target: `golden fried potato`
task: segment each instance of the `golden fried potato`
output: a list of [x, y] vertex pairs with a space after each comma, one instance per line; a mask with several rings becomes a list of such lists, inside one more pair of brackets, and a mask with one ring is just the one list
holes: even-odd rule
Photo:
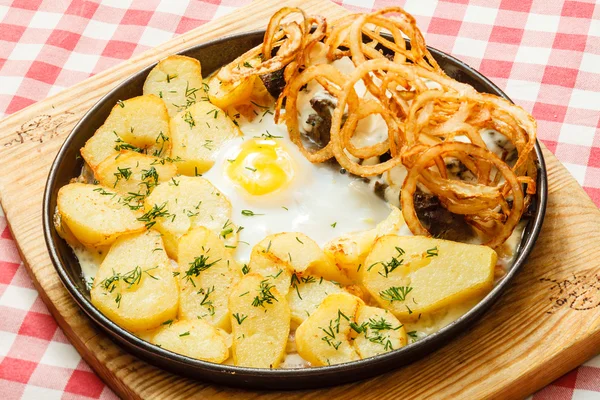
[[301, 274], [308, 273], [309, 269], [316, 274], [336, 269], [330, 258], [326, 256], [318, 245], [310, 238], [304, 234], [293, 232], [285, 232], [267, 236], [253, 248], [248, 266], [251, 272], [259, 273], [272, 282], [283, 296], [288, 294], [293, 273]]
[[160, 331], [164, 325], [167, 325], [174, 322], [174, 320], [168, 320], [160, 324], [158, 327], [146, 330], [134, 332], [133, 331], [134, 335], [143, 340], [150, 343], [154, 343], [153, 342], [154, 335]]
[[320, 277], [312, 276], [303, 276], [293, 275], [291, 285], [291, 289], [287, 295], [288, 303], [290, 307], [292, 321], [300, 324], [306, 320], [318, 307], [329, 294], [338, 293], [343, 291], [341, 287], [331, 282]]
[[65, 225], [71, 235], [84, 245], [90, 247], [97, 247], [112, 244], [121, 234], [139, 232], [145, 230], [144, 223], [137, 219], [141, 216], [141, 212], [130, 209], [116, 192], [98, 185], [92, 185], [80, 183], [71, 183], [61, 188], [58, 193], [57, 202], [57, 208], [60, 215], [61, 224]]
[[122, 236], [114, 243], [101, 265], [94, 280], [94, 285], [91, 291], [91, 301], [101, 312], [118, 325], [132, 332], [147, 330], [157, 327], [165, 321], [176, 317], [178, 305], [178, 289], [170, 261], [167, 256], [160, 235], [156, 232], [148, 231], [141, 233]]
[[129, 147], [136, 150], [141, 150], [134, 146], [129, 146], [125, 143], [120, 138], [116, 133], [102, 126], [95, 133], [80, 150], [82, 156], [91, 169], [95, 170], [102, 161], [111, 156], [116, 156], [118, 153], [117, 147], [123, 149]]
[[360, 270], [364, 264], [364, 260], [377, 238], [384, 235], [397, 233], [404, 221], [401, 211], [396, 207], [390, 205], [391, 211], [388, 217], [371, 230], [346, 234], [335, 239], [327, 243], [324, 247], [324, 252], [335, 260], [336, 265], [355, 283], [359, 283], [360, 279]]
[[270, 254], [289, 266], [292, 271], [300, 274], [311, 271], [316, 273], [326, 264], [331, 264], [331, 260], [325, 256], [323, 251], [314, 240], [302, 233], [294, 232], [284, 232], [268, 236], [255, 246], [264, 249], [266, 253]]
[[330, 294], [319, 306], [297, 329], [295, 335], [298, 354], [314, 366], [321, 366], [338, 364], [353, 361], [360, 359], [352, 343], [352, 332], [351, 323], [355, 323], [355, 318], [360, 307], [364, 305], [362, 300], [346, 292]]
[[354, 341], [354, 347], [361, 358], [367, 358], [395, 350], [407, 344], [407, 338], [404, 326], [400, 322], [393, 314], [386, 310], [380, 308], [367, 306], [360, 306], [356, 318], [355, 332], [357, 329], [358, 331]]
[[60, 237], [66, 241], [71, 247], [80, 247], [81, 243], [77, 240], [64, 221], [61, 215], [58, 211], [54, 215], [53, 220], [53, 224], [55, 229]]
[[216, 363], [221, 363], [229, 357], [229, 350], [225, 340], [218, 330], [203, 320], [195, 319], [197, 320], [181, 320], [163, 326], [152, 338], [152, 342], [164, 349], [193, 358]]
[[226, 114], [224, 111], [209, 102], [201, 101], [180, 112], [171, 119], [170, 127], [172, 138], [171, 158], [182, 159], [177, 164], [178, 170], [181, 175], [196, 176], [210, 169], [214, 163], [214, 159], [221, 145], [228, 141], [241, 135], [241, 131]]
[[232, 350], [235, 365], [260, 368], [277, 368], [285, 355], [286, 346], [290, 329], [290, 310], [286, 300], [268, 280], [256, 273], [249, 273], [241, 279], [231, 292], [229, 299], [233, 340]]
[[166, 106], [170, 117], [174, 116], [180, 111], [201, 100], [206, 94], [202, 81], [201, 68], [201, 64], [197, 59], [185, 56], [177, 55], [172, 55], [160, 61], [149, 73], [144, 83], [143, 90], [144, 95], [152, 94], [162, 99]]
[[270, 95], [261, 78], [255, 78], [251, 94], [243, 103], [236, 104], [227, 110], [235, 110], [237, 116], [242, 115], [248, 121], [253, 121], [256, 117], [260, 116], [264, 117], [268, 113], [272, 114], [270, 107], [273, 103], [275, 99]]
[[287, 262], [281, 260], [276, 256], [266, 250], [267, 243], [263, 241], [254, 246], [251, 253], [250, 260], [248, 263], [248, 268], [250, 272], [259, 274], [270, 280], [270, 281], [277, 289], [280, 294], [284, 296], [288, 293], [290, 286], [290, 281], [292, 274], [292, 269]]
[[258, 78], [254, 80], [252, 92], [250, 98], [251, 101], [262, 108], [265, 108], [272, 104], [275, 100], [268, 91], [262, 80], [263, 79]]
[[92, 138], [88, 140], [81, 150], [81, 154], [90, 167], [95, 171], [99, 163], [109, 156], [117, 153], [121, 150], [129, 150], [146, 153], [154, 156], [161, 157], [169, 155], [171, 145], [169, 127], [169, 117], [164, 102], [154, 95], [145, 95], [118, 102], [113, 108], [110, 114], [104, 123], [96, 132]]
[[123, 150], [114, 157], [110, 156], [100, 163], [95, 171], [95, 175], [102, 186], [112, 188], [125, 198], [131, 200], [127, 203], [134, 205], [139, 205], [143, 200], [153, 189], [159, 183], [171, 180], [177, 174], [177, 168], [174, 164], [163, 159], [127, 150]]
[[225, 196], [207, 180], [201, 177], [194, 177], [180, 176], [158, 185], [151, 194], [144, 201], [146, 212], [142, 218], [146, 224], [162, 233], [167, 252], [171, 258], [177, 259], [179, 238], [193, 228], [203, 226], [215, 232], [225, 243], [230, 248], [235, 248], [237, 241], [237, 228], [230, 222], [231, 210], [231, 205]]
[[497, 257], [495, 251], [486, 246], [467, 244], [419, 236], [404, 236], [388, 235], [379, 238], [366, 258], [361, 272], [363, 284], [380, 306], [394, 313], [400, 320], [415, 319], [422, 313], [432, 312], [446, 306], [459, 303], [469, 298], [475, 297], [491, 290]]
[[261, 80], [256, 76], [252, 76], [229, 83], [223, 82], [215, 75], [208, 80], [208, 97], [210, 102], [214, 105], [222, 109], [241, 104], [248, 103], [253, 92], [254, 88], [255, 80]]
[[179, 318], [191, 320], [202, 319], [214, 326], [230, 331], [230, 317], [228, 309], [228, 298], [232, 287], [241, 277], [240, 270], [231, 253], [215, 233], [204, 227], [198, 227], [191, 230], [180, 238], [178, 248], [180, 300], [179, 307]]

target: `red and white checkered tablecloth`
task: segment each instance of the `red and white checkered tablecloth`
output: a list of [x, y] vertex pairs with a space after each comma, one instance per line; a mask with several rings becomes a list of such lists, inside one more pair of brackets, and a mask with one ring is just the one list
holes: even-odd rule
[[[598, 206], [600, 197], [600, 5], [591, 0], [336, 0], [350, 10], [367, 11], [391, 5], [402, 5], [415, 16], [429, 44], [463, 60], [490, 78], [516, 102], [532, 113], [538, 121], [539, 137], [577, 179]], [[101, 2], [80, 0], [0, 0], [0, 117], [13, 113], [182, 33], [249, 3], [251, 0], [105, 0]], [[19, 257], [4, 216], [0, 214], [0, 399], [112, 399], [117, 397], [94, 373], [69, 343], [36, 292]], [[600, 399], [600, 355], [533, 395], [534, 399]]]

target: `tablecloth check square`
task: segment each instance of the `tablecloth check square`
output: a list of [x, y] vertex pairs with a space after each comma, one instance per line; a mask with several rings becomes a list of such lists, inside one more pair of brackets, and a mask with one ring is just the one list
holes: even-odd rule
[[[338, 4], [354, 11], [369, 11], [392, 5], [401, 5], [416, 17], [429, 45], [456, 56], [489, 77], [517, 103], [532, 113], [537, 120], [539, 138], [569, 170], [596, 203], [600, 204], [600, 6], [592, 0], [564, 1], [531, 0], [337, 0]], [[56, 93], [173, 37], [249, 3], [251, 0], [213, 0], [199, 1], [177, 0], [107, 0], [102, 2], [81, 0], [0, 0], [0, 117], [10, 114]], [[0, 214], [0, 399], [113, 399], [117, 396], [98, 378], [70, 344], [51, 316], [35, 290], [20, 259], [4, 217]], [[600, 398], [600, 357], [596, 357], [535, 394], [533, 399], [581, 399]]]

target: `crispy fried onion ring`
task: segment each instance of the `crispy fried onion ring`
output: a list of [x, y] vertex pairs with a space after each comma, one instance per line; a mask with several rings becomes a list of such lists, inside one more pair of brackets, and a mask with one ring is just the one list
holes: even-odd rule
[[[396, 166], [403, 165], [409, 172], [403, 185], [401, 201], [406, 222], [414, 234], [429, 235], [419, 221], [414, 208], [413, 197], [417, 185], [438, 197], [442, 205], [450, 211], [461, 215], [486, 238], [488, 246], [497, 247], [509, 237], [536, 192], [537, 167], [534, 152], [537, 126], [534, 119], [525, 110], [497, 96], [479, 93], [473, 87], [456, 81], [445, 74], [430, 53], [413, 17], [399, 7], [389, 7], [373, 13], [348, 15], [328, 26], [324, 18], [307, 16], [300, 9], [286, 7], [277, 12], [271, 19], [262, 45], [244, 54], [219, 72], [219, 79], [230, 81], [283, 69], [286, 84], [276, 103], [275, 122], [284, 116], [290, 138], [310, 162], [320, 163], [333, 158], [350, 173], [363, 177], [380, 175]], [[310, 82], [316, 82], [335, 99], [331, 122], [330, 141], [321, 148], [308, 148], [299, 127], [298, 95]], [[380, 142], [359, 148], [357, 130], [360, 121], [375, 114], [384, 120], [388, 130], [386, 138]], [[482, 133], [488, 130], [498, 131], [516, 149], [499, 157], [488, 149]], [[346, 74], [323, 61], [322, 52], [316, 60], [311, 59], [311, 50], [319, 41], [325, 44], [327, 62], [349, 56], [356, 69]], [[460, 176], [452, 176], [446, 165], [457, 161], [464, 166]], [[362, 82], [366, 90], [364, 96], [356, 93]], [[300, 17], [300, 22], [290, 20], [289, 16]], [[279, 114], [285, 105], [285, 114]]]
[[[304, 145], [299, 127], [298, 118], [297, 99], [299, 91], [307, 84], [313, 80], [318, 82], [333, 96], [337, 98], [342, 94], [341, 88], [347, 80], [347, 76], [343, 74], [330, 64], [311, 65], [286, 86], [286, 116], [285, 120], [289, 134], [290, 140], [298, 146], [300, 150], [307, 159], [314, 163], [321, 163], [333, 157], [333, 153], [332, 149], [333, 143], [331, 141], [324, 147], [315, 151], [308, 150]], [[353, 89], [345, 94], [346, 102], [349, 104], [350, 112], [354, 113], [358, 106], [358, 97]]]
[[[345, 55], [350, 56], [356, 66], [370, 59], [387, 58], [380, 50], [386, 50], [395, 63], [411, 63], [435, 72], [440, 75], [445, 75], [427, 48], [423, 37], [412, 16], [399, 7], [389, 7], [370, 14], [358, 14], [346, 17], [336, 23], [329, 33], [326, 42], [329, 47], [328, 58], [332, 60]], [[386, 89], [373, 80], [373, 77], [387, 84], [386, 77], [380, 71], [374, 70], [369, 74], [361, 77], [370, 93], [381, 100]], [[408, 100], [392, 92], [390, 99], [386, 101], [391, 104], [388, 106], [405, 114]], [[396, 78], [391, 82], [395, 85], [409, 86], [408, 81]], [[392, 42], [380, 34], [385, 31], [394, 38]], [[403, 34], [410, 38], [410, 48], [407, 47]], [[371, 42], [363, 43], [363, 37], [369, 38]], [[348, 48], [340, 51], [339, 47]], [[390, 16], [385, 14], [395, 14]]]
[[[356, 65], [370, 59], [386, 57], [375, 47], [388, 49], [393, 56], [394, 62], [401, 63], [410, 62], [443, 75], [443, 72], [428, 50], [421, 32], [418, 28], [414, 18], [400, 7], [388, 7], [369, 14], [355, 14], [347, 16], [335, 22], [333, 27], [328, 31], [326, 43], [329, 47], [328, 58], [332, 60], [345, 56], [351, 56], [353, 61]], [[385, 31], [394, 38], [392, 42], [380, 34]], [[407, 47], [403, 34], [410, 40], [410, 48]], [[363, 35], [369, 38], [371, 42], [363, 43]], [[348, 50], [339, 50], [343, 46]]]
[[[319, 16], [307, 17], [302, 9], [290, 7], [284, 7], [275, 13], [271, 18], [265, 34], [262, 46], [256, 47], [243, 54], [221, 69], [217, 75], [220, 80], [226, 82], [237, 81], [253, 75], [262, 75], [279, 70], [291, 64], [297, 65], [307, 65], [307, 55], [312, 47], [324, 37], [327, 25], [325, 19]], [[285, 18], [298, 13], [302, 19], [298, 21], [282, 22]], [[277, 49], [276, 53], [272, 56], [273, 50]], [[314, 28], [312, 34], [310, 28]]]
[[[513, 168], [518, 175], [522, 175], [529, 169], [528, 162], [535, 143], [536, 135], [536, 124], [532, 117], [519, 107], [495, 96], [473, 92], [468, 92], [461, 95], [455, 92], [444, 92], [440, 90], [429, 90], [415, 97], [411, 105], [405, 124], [409, 145], [420, 143], [434, 144], [443, 141], [450, 141], [461, 135], [467, 138], [472, 143], [485, 148], [486, 144], [481, 136], [482, 132], [488, 129], [496, 130], [505, 136], [516, 149], [518, 156]], [[491, 165], [484, 160], [479, 160], [479, 166], [482, 172], [480, 176], [480, 183], [486, 184], [491, 181], [498, 182], [500, 175], [490, 176]], [[445, 175], [445, 171], [440, 172]]]
[[[452, 142], [443, 142], [429, 148], [419, 156], [409, 170], [404, 182], [401, 193], [401, 200], [402, 212], [409, 229], [416, 235], [431, 236], [418, 219], [414, 205], [414, 195], [418, 182], [438, 197], [444, 206], [453, 213], [465, 215], [466, 220], [485, 233], [489, 240], [484, 244], [494, 248], [505, 242], [512, 233], [521, 218], [525, 205], [524, 196], [521, 183], [511, 168], [493, 153], [487, 149], [470, 143]], [[443, 178], [436, 169], [435, 159], [446, 156], [454, 156], [461, 153], [465, 158], [480, 159], [493, 164], [503, 176], [509, 188], [508, 192], [503, 191], [503, 185], [489, 186], [481, 184]], [[477, 169], [471, 172], [477, 173]]]
[[[357, 157], [357, 153], [350, 150], [354, 148], [350, 141], [352, 134], [351, 130], [355, 129], [356, 125], [350, 126], [343, 125], [344, 115], [348, 114], [348, 120], [352, 122], [352, 104], [348, 101], [351, 93], [355, 93], [354, 84], [375, 70], [387, 72], [387, 76], [397, 77], [411, 83], [410, 90], [413, 96], [429, 90], [425, 81], [430, 80], [446, 87], [450, 90], [466, 92], [476, 92], [471, 87], [454, 81], [447, 77], [411, 64], [398, 64], [383, 58], [378, 58], [361, 63], [347, 78], [338, 97], [337, 106], [333, 113], [331, 128], [331, 142], [332, 152], [339, 164], [351, 173], [361, 176], [371, 176], [378, 175], [401, 163], [401, 151], [391, 154], [392, 158], [382, 163], [370, 165], [363, 165], [350, 157], [351, 154]], [[389, 148], [393, 146], [398, 149], [406, 148], [412, 141], [404, 131], [403, 123], [391, 109], [382, 105], [387, 111], [380, 113], [386, 122], [390, 131], [388, 137], [397, 139], [396, 143], [390, 138]], [[394, 94], [400, 95], [408, 90], [404, 87], [396, 85], [387, 85], [385, 92], [381, 93], [380, 103], [387, 103], [386, 99]], [[363, 159], [378, 156], [378, 149], [371, 149], [371, 151], [361, 153]], [[296, 114], [290, 113], [290, 120]], [[396, 82], [393, 78], [388, 82]]]
[[[398, 119], [378, 102], [374, 100], [367, 100], [361, 99], [357, 111], [349, 114], [340, 134], [342, 137], [342, 142], [346, 144], [346, 149], [349, 154], [357, 158], [365, 159], [376, 156], [382, 155], [389, 151], [393, 158], [399, 156], [399, 151], [398, 146], [403, 140]], [[357, 148], [352, 141], [353, 135], [360, 120], [361, 120], [373, 114], [379, 114], [384, 120], [388, 128], [388, 140], [384, 141], [365, 147]]]

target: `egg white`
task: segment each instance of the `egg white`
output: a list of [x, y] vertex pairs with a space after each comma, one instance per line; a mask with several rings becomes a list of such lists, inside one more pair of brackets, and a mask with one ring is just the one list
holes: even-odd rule
[[[227, 142], [219, 151], [212, 168], [203, 175], [229, 199], [233, 207], [232, 222], [243, 229], [239, 232], [239, 241], [235, 255], [237, 259], [243, 262], [248, 261], [252, 247], [268, 235], [281, 232], [302, 232], [322, 246], [327, 242], [346, 233], [371, 229], [379, 222], [386, 218], [390, 211], [388, 205], [369, 188], [368, 184], [359, 178], [340, 173], [340, 168], [327, 164], [313, 164], [305, 158], [295, 145], [290, 141], [285, 124], [275, 124], [272, 114], [266, 113], [262, 116], [257, 116], [253, 122], [239, 120], [239, 126], [245, 136]], [[287, 151], [293, 161], [294, 175], [288, 185], [274, 192], [259, 196], [253, 196], [230, 180], [227, 174], [228, 159], [233, 159], [244, 142], [268, 133]], [[251, 210], [255, 216], [241, 215], [242, 210]]]

